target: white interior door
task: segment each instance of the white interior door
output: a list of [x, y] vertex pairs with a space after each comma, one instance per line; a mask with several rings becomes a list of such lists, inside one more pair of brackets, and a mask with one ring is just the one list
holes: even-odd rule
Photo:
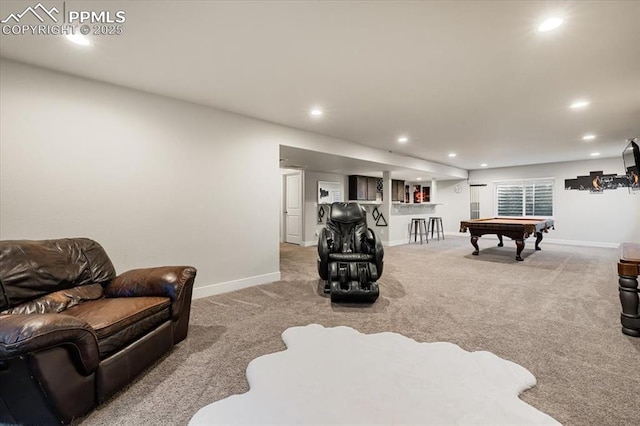
[[302, 228], [302, 184], [301, 173], [286, 175], [285, 188], [285, 209], [284, 213], [285, 235], [285, 242], [292, 243], [300, 245], [302, 238], [301, 234]]

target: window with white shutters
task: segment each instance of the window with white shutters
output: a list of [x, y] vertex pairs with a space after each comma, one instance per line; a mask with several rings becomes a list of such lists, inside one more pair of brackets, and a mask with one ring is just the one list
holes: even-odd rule
[[515, 216], [519, 217], [534, 216], [553, 216], [553, 189], [554, 183], [553, 179], [530, 179], [530, 180], [499, 182], [495, 182], [496, 198], [496, 211], [498, 216]]

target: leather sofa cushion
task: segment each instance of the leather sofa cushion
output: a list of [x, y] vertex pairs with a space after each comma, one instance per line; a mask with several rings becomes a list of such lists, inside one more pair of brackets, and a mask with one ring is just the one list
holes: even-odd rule
[[59, 313], [84, 301], [99, 299], [103, 296], [103, 289], [102, 285], [96, 283], [53, 292], [44, 296], [24, 303], [15, 307], [6, 310], [0, 313], [5, 314], [34, 314]]
[[156, 327], [160, 324], [170, 319], [170, 310], [171, 302], [169, 298], [163, 297], [130, 297], [128, 298], [105, 298], [82, 303], [65, 311], [64, 314], [73, 316], [85, 321], [93, 328], [98, 339], [98, 345], [101, 359], [103, 359]]
[[115, 278], [115, 270], [108, 256], [100, 244], [87, 238], [69, 238], [63, 239], [35, 241], [27, 240], [12, 240], [0, 241], [0, 311], [6, 310], [53, 292], [78, 286], [96, 283], [106, 283]]

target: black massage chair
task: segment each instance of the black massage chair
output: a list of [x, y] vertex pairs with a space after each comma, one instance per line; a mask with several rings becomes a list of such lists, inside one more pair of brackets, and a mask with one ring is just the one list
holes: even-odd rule
[[360, 302], [371, 303], [375, 302], [379, 295], [379, 288], [376, 282], [382, 274], [384, 252], [382, 244], [373, 231], [367, 226], [366, 217], [366, 210], [356, 202], [344, 203], [337, 202], [332, 204], [326, 226], [320, 233], [318, 243], [318, 271], [321, 279], [325, 280], [324, 293], [330, 293], [332, 302]]

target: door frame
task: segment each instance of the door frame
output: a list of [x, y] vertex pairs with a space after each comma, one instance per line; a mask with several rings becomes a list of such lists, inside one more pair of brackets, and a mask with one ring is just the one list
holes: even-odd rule
[[300, 176], [300, 187], [299, 196], [301, 201], [299, 225], [300, 233], [300, 246], [304, 246], [304, 216], [305, 212], [304, 205], [304, 194], [305, 176], [303, 170], [293, 169], [281, 169], [281, 194], [280, 217], [280, 243], [286, 243], [286, 207], [287, 199], [286, 201], [287, 187], [287, 176], [296, 174]]

